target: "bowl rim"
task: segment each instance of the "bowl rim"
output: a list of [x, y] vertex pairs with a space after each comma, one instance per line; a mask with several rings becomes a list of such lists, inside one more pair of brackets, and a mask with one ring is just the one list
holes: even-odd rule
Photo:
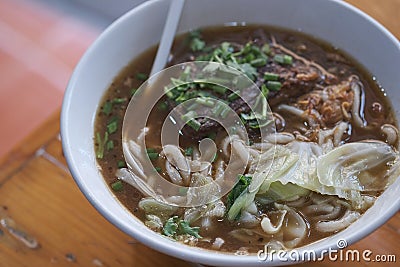
[[[119, 229], [151, 248], [161, 252], [187, 261], [220, 266], [240, 266], [248, 264], [253, 265], [266, 265], [265, 261], [261, 263], [255, 255], [241, 257], [231, 254], [188, 246], [170, 240], [156, 233], [149, 229], [154, 235], [148, 232], [135, 230], [133, 227], [129, 227], [116, 217], [108, 210], [103, 208], [102, 204], [94, 199], [89, 189], [84, 184], [78, 166], [74, 161], [74, 153], [71, 149], [71, 140], [67, 133], [70, 109], [70, 101], [73, 91], [78, 79], [79, 74], [90, 57], [94, 52], [99, 42], [126, 20], [138, 12], [156, 3], [165, 0], [149, 0], [130, 10], [116, 20], [101, 33], [83, 55], [75, 68], [67, 86], [63, 99], [60, 120], [60, 131], [62, 143], [62, 147], [71, 175], [81, 191], [98, 212]], [[382, 225], [400, 209], [400, 200], [391, 206], [383, 215], [379, 221], [379, 223], [373, 224], [347, 236], [346, 241], [350, 244], [356, 242], [371, 233]], [[400, 52], [400, 43], [398, 39], [376, 20], [354, 6], [342, 0], [325, 0], [341, 5], [350, 11], [367, 20], [393, 42], [396, 43]], [[302, 261], [291, 261], [283, 262], [275, 261], [270, 263], [281, 265], [297, 263]], [[328, 245], [333, 248], [337, 247], [336, 241], [332, 240]], [[317, 255], [320, 255], [323, 247], [316, 250]], [[303, 248], [298, 248], [299, 251]]]

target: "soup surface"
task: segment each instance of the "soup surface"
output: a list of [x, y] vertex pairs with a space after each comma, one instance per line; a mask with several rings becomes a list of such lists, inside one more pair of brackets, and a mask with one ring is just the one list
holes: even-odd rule
[[[397, 138], [398, 133], [394, 114], [383, 90], [374, 77], [365, 71], [354, 59], [330, 45], [300, 33], [264, 26], [251, 26], [206, 28], [177, 37], [172, 50], [169, 65], [198, 60], [224, 63], [242, 72], [257, 85], [271, 108], [276, 131], [272, 138], [262, 139], [259, 131], [264, 126], [238, 96], [214, 86], [197, 84], [179, 85], [157, 102], [148, 119], [145, 138], [146, 148], [140, 150], [133, 163], [125, 160], [122, 148], [122, 127], [124, 115], [130, 100], [142, 83], [147, 79], [156, 51], [155, 46], [137, 57], [113, 82], [104, 97], [98, 111], [95, 129], [95, 141], [97, 160], [106, 181], [121, 203], [148, 226], [161, 234], [193, 246], [229, 252], [254, 253], [268, 245], [284, 249], [299, 247], [333, 234], [344, 229], [362, 215], [373, 203], [376, 197], [393, 181], [398, 169]], [[150, 158], [155, 170], [167, 180], [182, 186], [194, 186], [224, 177], [224, 171], [231, 153], [247, 153], [250, 160], [243, 174], [237, 177], [238, 181], [231, 191], [219, 200], [199, 207], [179, 208], [161, 203], [143, 194], [143, 190], [133, 182], [140, 172], [137, 168], [143, 157]], [[208, 112], [224, 112], [206, 103], [219, 98], [238, 114], [250, 139], [246, 144], [238, 133], [228, 133], [216, 121], [205, 118], [192, 119], [185, 125], [180, 136], [180, 146], [175, 154], [175, 161], [183, 160], [194, 169], [195, 164], [203, 165], [198, 146], [201, 139], [210, 137], [218, 147], [210, 164], [190, 174], [168, 162], [166, 156], [169, 152], [161, 143], [160, 130], [170, 111], [179, 104], [193, 98], [202, 98], [196, 102]], [[267, 166], [272, 153], [276, 157], [270, 173], [266, 175], [251, 162], [264, 162]]]

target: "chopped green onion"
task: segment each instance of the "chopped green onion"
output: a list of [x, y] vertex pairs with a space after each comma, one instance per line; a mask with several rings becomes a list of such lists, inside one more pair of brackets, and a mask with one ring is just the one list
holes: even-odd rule
[[181, 116], [181, 119], [185, 122], [187, 122], [195, 118], [196, 118], [197, 114], [195, 111], [190, 111], [185, 114]]
[[175, 95], [174, 90], [166, 86], [164, 89], [164, 90], [166, 94], [169, 99], [174, 99], [175, 97]]
[[179, 79], [177, 79], [172, 77], [170, 78], [172, 85], [175, 85], [173, 86], [178, 87], [185, 84], [185, 82]]
[[284, 62], [283, 55], [281, 54], [276, 54], [274, 57], [274, 61], [278, 63], [284, 64]]
[[114, 98], [112, 102], [114, 104], [121, 104], [127, 101], [127, 98]]
[[204, 41], [198, 38], [194, 38], [191, 40], [190, 47], [193, 52], [200, 51], [204, 49], [206, 44], [205, 43]]
[[293, 63], [293, 59], [292, 56], [288, 55], [284, 55], [284, 64], [291, 65]]
[[148, 76], [147, 74], [143, 73], [136, 73], [136, 79], [142, 81], [143, 81], [147, 80]]
[[240, 115], [242, 119], [246, 121], [253, 120], [257, 117], [254, 115], [256, 114], [252, 113], [250, 115], [245, 113], [241, 113]]
[[96, 140], [98, 145], [96, 153], [96, 157], [100, 159], [102, 159], [104, 156], [104, 152], [106, 144], [108, 141], [108, 132], [106, 131], [104, 135], [104, 138], [102, 139], [99, 132], [96, 133]]
[[130, 93], [132, 97], [133, 96], [134, 96], [138, 90], [137, 88], [132, 88]]
[[178, 190], [179, 195], [183, 195], [182, 196], [187, 194], [188, 190], [188, 187], [179, 187]]
[[267, 81], [278, 81], [279, 77], [279, 75], [274, 73], [265, 72], [264, 75], [264, 79]]
[[230, 101], [236, 100], [238, 97], [239, 99], [239, 97], [238, 93], [234, 92], [232, 93], [229, 95], [228, 95], [227, 99]]
[[185, 155], [188, 156], [192, 156], [193, 152], [193, 147], [191, 146], [185, 149]]
[[271, 50], [269, 44], [267, 44], [267, 43], [263, 45], [262, 48], [262, 52], [263, 52], [268, 55], [269, 53], [270, 55]]
[[293, 58], [291, 56], [282, 54], [278, 54], [274, 56], [274, 61], [279, 63], [282, 64], [291, 65], [293, 62]]
[[214, 100], [213, 102], [210, 98], [206, 98], [200, 97], [195, 99], [196, 103], [198, 103], [205, 106], [212, 107], [214, 106]]
[[225, 119], [231, 109], [230, 108], [229, 106], [225, 105], [222, 106], [223, 108], [219, 115], [224, 119], [224, 117]]
[[215, 92], [221, 94], [225, 94], [225, 93], [227, 89], [228, 88], [222, 87], [224, 86], [214, 85], [210, 85], [210, 88]]
[[146, 152], [149, 153], [156, 153], [157, 152], [156, 149], [152, 148], [146, 148]]
[[162, 170], [160, 167], [155, 167], [154, 169], [155, 171], [160, 173]]
[[118, 124], [117, 119], [114, 119], [110, 121], [107, 125], [107, 130], [109, 134], [112, 134], [116, 132], [118, 128]]
[[188, 111], [191, 111], [197, 108], [198, 105], [199, 104], [195, 102], [193, 103], [189, 106], [187, 108]]
[[201, 127], [201, 123], [194, 119], [192, 119], [188, 121], [187, 124], [196, 131], [198, 131], [200, 128]]
[[147, 154], [150, 159], [150, 160], [154, 160], [158, 159], [159, 155], [159, 153], [155, 152], [148, 152]]
[[168, 108], [168, 104], [165, 102], [163, 102], [158, 105], [159, 110], [166, 111]]
[[102, 111], [106, 116], [107, 114], [107, 116], [111, 114], [113, 105], [112, 102], [108, 101], [106, 101], [103, 107]]
[[106, 148], [108, 151], [113, 149], [114, 148], [114, 144], [113, 140], [109, 140], [106, 144]]
[[266, 86], [269, 90], [276, 91], [280, 90], [282, 86], [282, 83], [281, 83], [277, 81], [268, 81], [266, 84]]
[[256, 59], [256, 56], [253, 54], [248, 54], [244, 59], [245, 62], [248, 63], [249, 63]]
[[121, 191], [123, 189], [123, 185], [121, 181], [117, 181], [111, 184], [111, 188], [115, 191]]
[[252, 60], [250, 63], [252, 66], [259, 67], [265, 66], [267, 63], [267, 59], [265, 58], [259, 58]]
[[269, 90], [265, 84], [262, 84], [261, 89], [261, 91], [264, 97], [267, 98], [269, 93]]
[[259, 125], [258, 121], [252, 121], [249, 123], [249, 127], [255, 129], [257, 129], [262, 128], [268, 125], [273, 121], [271, 120], [267, 120], [265, 121], [260, 124]]
[[217, 115], [221, 113], [224, 107], [224, 105], [222, 103], [218, 102], [217, 104], [212, 110], [213, 115]]
[[117, 163], [117, 167], [119, 168], [123, 168], [127, 166], [126, 165], [125, 161], [119, 160]]
[[214, 132], [212, 132], [208, 134], [207, 137], [213, 140], [215, 140], [217, 134]]

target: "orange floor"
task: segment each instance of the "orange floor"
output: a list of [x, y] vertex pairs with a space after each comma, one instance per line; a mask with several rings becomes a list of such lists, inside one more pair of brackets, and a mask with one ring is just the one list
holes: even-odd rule
[[93, 28], [75, 19], [57, 11], [28, 0], [0, 0], [0, 145], [0, 158], [34, 129], [40, 125], [48, 116], [60, 108], [64, 91], [74, 67], [84, 52], [93, 41], [99, 33], [99, 29]]

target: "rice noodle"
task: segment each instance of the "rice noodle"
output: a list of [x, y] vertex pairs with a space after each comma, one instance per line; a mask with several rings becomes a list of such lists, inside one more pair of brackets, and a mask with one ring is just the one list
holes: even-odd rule
[[199, 150], [195, 147], [194, 149], [193, 147], [192, 160], [200, 160], [200, 154]]
[[329, 213], [333, 212], [334, 208], [335, 207], [330, 204], [326, 203], [322, 203], [324, 204], [315, 204], [307, 206], [303, 211], [306, 214], [316, 214], [325, 213]]
[[265, 139], [265, 141], [272, 143], [281, 144], [287, 144], [295, 140], [295, 138], [293, 134], [285, 132], [281, 133], [279, 133], [268, 135]]
[[344, 122], [340, 122], [334, 129], [333, 136], [333, 143], [335, 147], [339, 146], [344, 134], [348, 128], [348, 123]]
[[359, 212], [348, 210], [347, 210], [343, 216], [342, 218], [332, 221], [324, 221], [318, 222], [315, 224], [315, 228], [317, 231], [324, 232], [336, 232], [345, 228], [355, 221], [361, 216]]
[[265, 151], [271, 148], [272, 146], [273, 148], [273, 143], [267, 143], [263, 142], [265, 143], [254, 143], [251, 147], [259, 151]]
[[217, 237], [213, 243], [212, 246], [213, 249], [220, 249], [225, 242], [222, 238]]
[[[337, 202], [332, 204], [334, 205], [332, 211], [325, 214], [317, 215], [318, 216], [313, 216], [313, 219], [319, 221], [331, 220], [336, 219], [338, 218], [342, 210], [342, 206], [338, 203]], [[324, 204], [319, 204], [320, 206], [327, 205], [329, 204], [322, 203]]]
[[[134, 146], [128, 145], [131, 144], [131, 143], [135, 144], [135, 142], [134, 141], [130, 141], [129, 144], [128, 144], [125, 142], [122, 144], [125, 157], [125, 159], [130, 169], [137, 175], [142, 178], [144, 178], [146, 177], [144, 173], [143, 167], [140, 161], [135, 157], [134, 153], [136, 153], [135, 150], [136, 146]], [[130, 148], [133, 147], [133, 150]]]
[[272, 225], [270, 218], [266, 214], [263, 218], [261, 222], [261, 227], [265, 233], [266, 232], [268, 234], [274, 234], [280, 231], [282, 227], [284, 219], [287, 213], [287, 210], [281, 210], [274, 213], [279, 213], [278, 217], [279, 215], [278, 221], [276, 225]]
[[173, 183], [179, 185], [183, 185], [183, 180], [178, 170], [177, 170], [172, 166], [168, 160], [166, 160], [165, 163], [166, 170], [169, 176], [169, 177]]
[[394, 145], [398, 138], [398, 132], [397, 128], [390, 124], [385, 124], [381, 126], [381, 130], [386, 136], [387, 143], [391, 145]]
[[180, 149], [176, 146], [168, 144], [163, 147], [163, 153], [167, 158], [167, 159], [172, 161], [171, 164], [172, 164], [178, 168], [182, 176], [184, 184], [188, 184], [190, 179], [190, 164], [182, 153]]
[[303, 206], [309, 201], [309, 197], [307, 196], [303, 196], [297, 199], [298, 200], [294, 200], [286, 202], [285, 203], [286, 205], [290, 207], [301, 207]]
[[287, 221], [285, 224], [284, 234], [285, 236], [289, 236], [293, 239], [284, 243], [286, 247], [291, 248], [293, 248], [297, 246], [303, 240], [307, 233], [308, 229], [308, 227], [305, 221], [301, 215], [294, 210], [290, 208], [285, 205], [282, 207], [288, 211], [287, 217]]
[[148, 196], [155, 196], [157, 195], [153, 189], [145, 182], [134, 173], [130, 171], [126, 168], [121, 168], [116, 171], [116, 175], [118, 179], [123, 181], [129, 184], [139, 190], [143, 195]]
[[356, 76], [352, 76], [351, 79], [351, 88], [354, 94], [354, 97], [352, 109], [352, 114], [353, 120], [356, 125], [360, 127], [364, 127], [366, 126], [366, 122], [362, 119], [360, 115], [361, 110], [361, 100], [362, 102], [361, 96], [363, 88], [362, 84]]
[[238, 155], [242, 162], [246, 164], [246, 166], [249, 160], [250, 156], [250, 155], [248, 150], [242, 141], [234, 139], [231, 144], [232, 148], [232, 152], [234, 155]]
[[278, 106], [278, 109], [281, 110], [288, 112], [298, 117], [299, 117], [303, 118], [304, 112], [304, 111], [296, 107], [285, 104], [282, 104]]
[[242, 226], [250, 228], [256, 227], [259, 223], [259, 220], [257, 216], [247, 211], [243, 211], [242, 210], [240, 219], [238, 221]]
[[332, 196], [327, 196], [312, 192], [309, 196], [313, 203], [318, 204], [325, 203], [330, 201], [334, 199], [333, 198]]
[[225, 168], [225, 162], [223, 160], [219, 160], [216, 164], [217, 168], [216, 166], [215, 175], [215, 181], [219, 181], [223, 179], [224, 178]]

